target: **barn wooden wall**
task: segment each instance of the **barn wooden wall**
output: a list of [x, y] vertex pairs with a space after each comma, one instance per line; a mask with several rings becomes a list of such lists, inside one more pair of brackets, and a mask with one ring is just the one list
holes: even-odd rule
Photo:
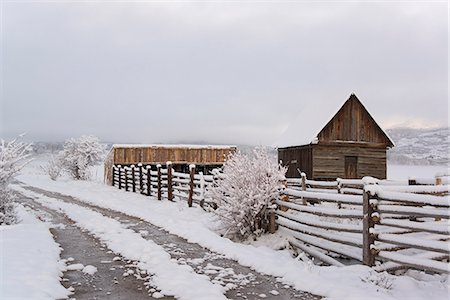
[[307, 146], [296, 147], [292, 147], [282, 148], [278, 149], [278, 160], [282, 161], [282, 165], [289, 167], [285, 176], [289, 178], [297, 177], [301, 177], [297, 169], [301, 170], [302, 172], [306, 173], [308, 178], [312, 178], [312, 145], [305, 145]]
[[114, 148], [114, 164], [135, 164], [140, 163], [149, 164], [166, 163], [167, 161], [171, 161], [175, 164], [190, 163], [206, 165], [211, 164], [223, 164], [228, 155], [236, 151], [236, 148], [182, 148], [147, 147], [125, 148]]
[[318, 135], [319, 142], [329, 141], [344, 141], [365, 142], [382, 144], [392, 146], [392, 144], [361, 103], [353, 94], [345, 103], [332, 119], [325, 126]]
[[345, 178], [345, 156], [357, 156], [357, 178], [361, 178], [365, 176], [370, 176], [382, 179], [386, 179], [386, 149], [367, 146], [345, 145], [336, 146], [318, 144], [313, 146], [313, 157], [312, 161], [313, 167], [313, 171], [312, 178], [317, 179], [326, 179]]

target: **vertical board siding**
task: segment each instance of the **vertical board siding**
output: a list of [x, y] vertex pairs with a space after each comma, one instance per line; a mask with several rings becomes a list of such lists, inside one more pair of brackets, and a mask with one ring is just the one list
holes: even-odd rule
[[[300, 175], [297, 169], [298, 169], [307, 174], [308, 177], [312, 177], [312, 147], [309, 145], [301, 147], [295, 147], [279, 149], [278, 152], [278, 161], [282, 161], [282, 165], [289, 167], [288, 168], [286, 175], [287, 178], [299, 177]], [[296, 161], [296, 164], [291, 162]]]
[[236, 152], [236, 147], [226, 148], [196, 148], [174, 147], [162, 147], [152, 146], [150, 147], [118, 147], [113, 149], [114, 153], [114, 164], [121, 164], [128, 165], [140, 163], [148, 164], [159, 163], [164, 163], [168, 161], [182, 163], [209, 164], [222, 165], [229, 154]]
[[319, 142], [342, 141], [366, 142], [373, 143], [382, 143], [387, 145], [391, 145], [391, 143], [385, 134], [377, 124], [358, 99], [353, 95], [345, 103], [332, 119], [328, 122], [318, 135]]

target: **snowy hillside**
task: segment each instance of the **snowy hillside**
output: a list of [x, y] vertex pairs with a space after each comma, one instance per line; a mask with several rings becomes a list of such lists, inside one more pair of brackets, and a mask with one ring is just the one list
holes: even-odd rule
[[405, 164], [443, 165], [442, 164], [449, 165], [449, 128], [427, 129], [398, 128], [386, 130], [395, 143], [395, 148], [388, 150], [388, 159], [390, 163]]

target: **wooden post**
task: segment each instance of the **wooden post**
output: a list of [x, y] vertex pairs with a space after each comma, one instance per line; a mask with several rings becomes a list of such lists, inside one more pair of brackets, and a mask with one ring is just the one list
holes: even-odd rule
[[128, 183], [128, 172], [127, 167], [124, 167], [125, 181], [125, 190], [127, 191], [129, 190]]
[[[205, 183], [203, 175], [203, 172], [199, 172], [200, 178], [200, 194], [201, 192], [200, 196], [202, 202], [203, 201], [205, 200]], [[203, 170], [205, 167], [206, 166], [203, 166]]]
[[146, 167], [147, 171], [147, 195], [150, 196], [151, 196], [151, 166], [149, 165]]
[[188, 207], [192, 207], [194, 191], [194, 186], [195, 188], [194, 181], [195, 169], [195, 165], [191, 164], [190, 166], [189, 164], [189, 171], [190, 175], [189, 188], [188, 203]]
[[[289, 202], [289, 196], [284, 194], [282, 194], [280, 198], [281, 201], [284, 201]], [[281, 182], [281, 183], [284, 187], [284, 189], [286, 189], [288, 185], [287, 186], [287, 181], [286, 179]], [[280, 210], [284, 212], [285, 212], [289, 209], [288, 208], [284, 206], [280, 206]]]
[[172, 181], [172, 162], [169, 161], [165, 164], [167, 164], [167, 185], [168, 193], [167, 191], [168, 200], [172, 201], [173, 199]]
[[277, 229], [276, 218], [276, 216], [275, 209], [270, 209], [269, 212], [269, 230], [268, 228], [269, 233], [275, 233]]
[[118, 176], [119, 180], [118, 185], [119, 183], [119, 189], [122, 189], [122, 168], [120, 164], [118, 167]]
[[157, 196], [158, 200], [161, 200], [161, 166], [159, 163], [157, 166]]
[[140, 163], [138, 164], [139, 172], [139, 189], [141, 194], [143, 194], [143, 168], [142, 163]]
[[[306, 191], [306, 174], [302, 172], [301, 175], [301, 185], [302, 191]], [[307, 205], [307, 202], [305, 198], [302, 198], [303, 202], [303, 205]]]
[[375, 262], [375, 257], [370, 246], [374, 245], [375, 238], [372, 232], [374, 227], [374, 222], [372, 218], [372, 215], [374, 211], [372, 206], [370, 203], [370, 192], [364, 191], [363, 198], [363, 263], [368, 266], [374, 266]]
[[135, 166], [133, 165], [131, 166], [132, 178], [132, 191], [135, 192], [136, 192], [136, 185], [135, 170]]
[[417, 184], [416, 180], [411, 178], [411, 179], [408, 180], [408, 185], [417, 185]]
[[341, 179], [339, 178], [336, 179], [337, 183], [337, 188], [338, 194], [341, 194], [342, 193], [341, 189], [342, 189]]
[[436, 177], [435, 185], [442, 185], [442, 178], [440, 177]]

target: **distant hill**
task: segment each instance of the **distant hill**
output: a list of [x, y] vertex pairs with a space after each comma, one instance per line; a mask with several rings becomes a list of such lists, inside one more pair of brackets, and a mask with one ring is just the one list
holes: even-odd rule
[[450, 165], [449, 150], [449, 136], [450, 130], [447, 126], [446, 128], [428, 129], [397, 128], [388, 130], [386, 130], [395, 143], [395, 147], [388, 151], [388, 161], [391, 163], [420, 165]]

